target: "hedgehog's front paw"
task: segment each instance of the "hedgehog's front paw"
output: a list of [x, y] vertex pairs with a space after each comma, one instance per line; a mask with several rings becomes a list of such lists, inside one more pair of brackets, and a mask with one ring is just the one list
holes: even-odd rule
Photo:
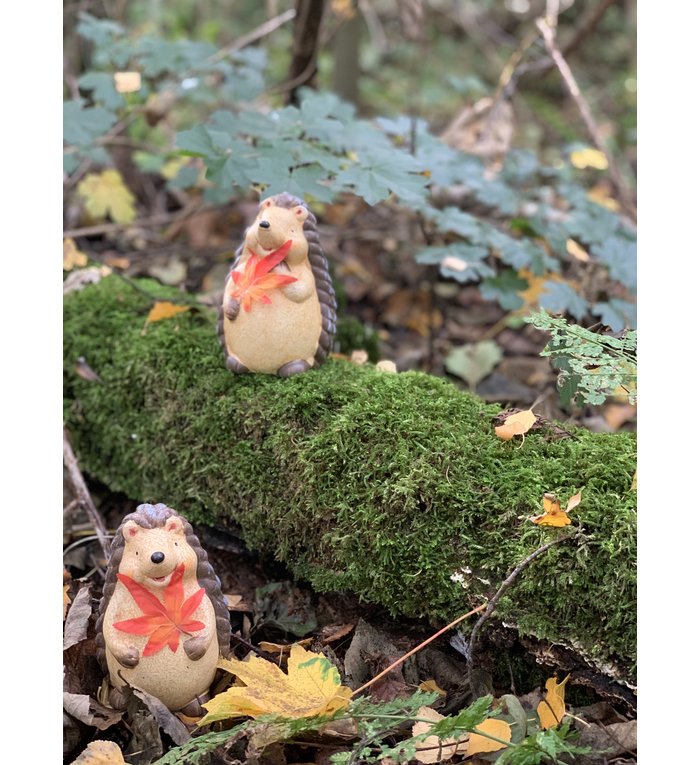
[[224, 313], [228, 319], [232, 321], [235, 320], [239, 313], [240, 309], [240, 303], [234, 297], [228, 296], [225, 300], [223, 305], [223, 309]]
[[210, 642], [206, 636], [197, 636], [184, 641], [183, 646], [185, 652], [190, 660], [196, 661], [202, 658], [206, 651]]
[[114, 653], [114, 656], [121, 665], [127, 668], [134, 668], [139, 662], [139, 654], [138, 649], [134, 646], [129, 646], [122, 651]]

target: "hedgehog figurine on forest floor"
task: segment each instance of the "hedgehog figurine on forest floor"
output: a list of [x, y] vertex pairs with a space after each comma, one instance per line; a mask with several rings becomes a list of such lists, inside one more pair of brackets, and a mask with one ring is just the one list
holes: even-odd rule
[[96, 627], [97, 656], [104, 669], [109, 672], [111, 682], [110, 703], [117, 707], [123, 707], [124, 695], [119, 691], [127, 683], [158, 698], [172, 711], [181, 710], [191, 714], [201, 714], [201, 702], [206, 701], [220, 656], [228, 657], [231, 631], [228, 607], [217, 577], [189, 522], [165, 504], [142, 504], [132, 513], [125, 516], [113, 540]]
[[223, 302], [219, 313], [218, 335], [225, 353], [227, 367], [236, 373], [259, 372], [288, 377], [305, 371], [322, 363], [330, 352], [336, 327], [336, 300], [329, 273], [327, 261], [321, 248], [315, 217], [302, 200], [286, 192], [263, 200], [253, 223], [248, 229], [226, 284]]

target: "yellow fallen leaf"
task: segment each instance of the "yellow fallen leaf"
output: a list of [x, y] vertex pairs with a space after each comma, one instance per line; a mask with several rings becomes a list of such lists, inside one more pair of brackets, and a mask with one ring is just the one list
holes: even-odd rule
[[590, 262], [590, 257], [587, 251], [579, 244], [575, 240], [570, 238], [566, 243], [566, 249], [568, 254], [581, 262]]
[[437, 692], [441, 696], [447, 696], [446, 691], [439, 687], [434, 679], [430, 679], [425, 681], [424, 681], [418, 686], [418, 690], [426, 692]]
[[560, 502], [554, 493], [546, 493], [543, 498], [543, 503], [544, 513], [529, 519], [534, 523], [545, 526], [562, 527], [571, 524], [571, 519], [567, 514], [581, 502], [581, 492], [579, 492], [569, 499], [566, 510], [562, 510]]
[[[466, 746], [466, 737], [458, 742], [451, 738], [440, 739], [436, 736], [428, 736], [416, 746], [415, 760], [428, 765], [450, 759], [459, 751], [460, 746]], [[445, 719], [443, 715], [429, 707], [423, 706], [418, 709], [418, 716], [436, 722]], [[434, 723], [419, 721], [412, 726], [412, 735], [415, 736], [427, 733], [432, 729]]]
[[601, 184], [597, 184], [588, 191], [587, 197], [592, 201], [614, 212], [618, 212], [620, 209], [620, 205], [618, 201], [611, 197], [605, 185]]
[[570, 160], [573, 166], [579, 169], [584, 169], [590, 167], [595, 169], [604, 170], [608, 168], [608, 161], [604, 153], [598, 149], [588, 148], [575, 151], [570, 154]]
[[168, 301], [159, 301], [154, 304], [149, 313], [147, 318], [146, 323], [151, 323], [172, 317], [178, 314], [189, 310], [189, 306], [178, 305]]
[[141, 87], [141, 73], [134, 71], [126, 71], [122, 72], [114, 72], [114, 80], [115, 88], [118, 93], [129, 93], [138, 91]]
[[507, 417], [503, 424], [495, 427], [495, 432], [498, 437], [504, 440], [510, 440], [516, 435], [522, 435], [529, 431], [536, 421], [537, 418], [531, 410], [525, 410], [511, 415]]
[[73, 761], [72, 765], [126, 765], [126, 764], [119, 746], [113, 742], [101, 740], [95, 740], [88, 744], [87, 748]]
[[218, 666], [235, 675], [244, 686], [233, 686], [204, 704], [208, 714], [199, 722], [200, 726], [219, 720], [235, 717], [247, 716], [256, 717], [267, 714], [273, 714], [290, 719], [330, 714], [349, 705], [352, 693], [350, 688], [341, 685], [338, 671], [325, 656], [307, 651], [295, 643], [290, 650], [287, 675], [274, 663], [256, 656], [249, 656], [245, 661], [220, 659]]
[[564, 716], [565, 710], [565, 685], [571, 675], [569, 675], [558, 685], [555, 677], [547, 679], [545, 684], [546, 692], [545, 699], [538, 704], [537, 711], [541, 726], [543, 730], [559, 725]]
[[181, 169], [188, 164], [190, 158], [182, 156], [184, 157], [176, 157], [167, 161], [160, 170], [160, 174], [165, 178], [172, 181], [178, 174]]
[[[257, 646], [263, 651], [270, 653], [274, 653], [280, 656], [285, 656], [289, 655], [293, 644], [280, 644], [264, 641], [260, 641]], [[298, 641], [297, 645], [304, 647], [309, 646], [313, 641], [312, 637], [304, 640]]]
[[82, 267], [86, 266], [88, 262], [88, 258], [86, 254], [78, 250], [77, 246], [72, 238], [65, 238], [63, 241], [63, 271], [69, 271], [76, 267]]
[[552, 282], [566, 284], [576, 291], [578, 286], [576, 281], [564, 279], [559, 273], [551, 272], [541, 275], [537, 275], [526, 269], [520, 269], [518, 272], [518, 277], [526, 281], [528, 285], [525, 289], [517, 292], [517, 295], [523, 299], [524, 303], [522, 307], [518, 310], [522, 313], [528, 313], [530, 308], [539, 308], [541, 295], [548, 292], [547, 283]]
[[136, 213], [134, 204], [135, 200], [133, 195], [124, 183], [121, 175], [117, 170], [108, 169], [99, 174], [91, 173], [82, 180], [77, 188], [77, 194], [84, 200], [86, 209], [91, 217], [99, 219], [109, 216], [117, 223], [129, 223], [134, 220]]
[[507, 743], [501, 742], [511, 742], [511, 730], [510, 726], [506, 721], [495, 719], [488, 719], [477, 725], [475, 729], [496, 738], [501, 739], [500, 741], [475, 733], [470, 734], [464, 754], [468, 757], [474, 754], [497, 751], [506, 747]]

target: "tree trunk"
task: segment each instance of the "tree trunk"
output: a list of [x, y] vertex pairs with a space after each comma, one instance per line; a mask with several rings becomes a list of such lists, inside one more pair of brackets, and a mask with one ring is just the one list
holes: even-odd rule
[[292, 58], [289, 70], [287, 104], [298, 105], [298, 88], [305, 86], [312, 86], [317, 72], [317, 63], [318, 43], [324, 6], [324, 0], [296, 0], [296, 15], [294, 21], [294, 36]]
[[360, 47], [363, 25], [363, 19], [356, 9], [354, 15], [350, 18], [343, 20], [338, 28], [333, 44], [334, 56], [333, 89], [343, 100], [356, 104], [358, 103], [358, 86], [360, 71], [359, 65]]
[[[548, 550], [523, 571], [498, 604], [493, 621], [516, 627], [521, 634], [567, 647], [618, 681], [631, 682], [634, 675], [636, 627], [635, 553], [636, 495], [632, 485], [637, 441], [633, 433], [604, 434], [569, 427], [574, 437], [560, 439], [555, 429], [541, 428], [508, 442], [495, 437], [492, 419], [500, 409], [460, 390], [449, 380], [417, 372], [389, 373], [337, 359], [288, 380], [269, 375], [235, 375], [227, 370], [216, 337], [216, 315], [208, 309], [193, 310], [156, 323], [144, 323], [153, 300], [113, 275], [65, 297], [64, 330], [66, 424], [82, 469], [114, 490], [140, 501], [165, 502], [198, 523], [237, 529], [249, 548], [276, 559], [320, 591], [350, 591], [364, 600], [385, 606], [393, 615], [429, 618], [442, 625], [492, 596], [513, 567], [563, 530], [540, 527], [528, 519], [541, 511], [544, 492], [556, 492], [563, 502], [582, 489], [582, 502], [571, 513], [572, 527], [581, 534]], [[137, 283], [161, 299], [172, 299], [178, 292], [146, 280]], [[101, 382], [86, 381], [74, 371], [79, 356], [99, 375]]]

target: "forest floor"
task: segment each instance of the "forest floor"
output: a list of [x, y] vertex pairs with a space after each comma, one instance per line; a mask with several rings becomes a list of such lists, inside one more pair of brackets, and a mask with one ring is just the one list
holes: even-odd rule
[[[555, 372], [548, 359], [538, 356], [549, 338], [481, 297], [478, 289], [440, 278], [436, 267], [417, 264], [412, 253], [425, 243], [419, 223], [408, 214], [383, 204], [371, 209], [355, 198], [325, 208], [319, 232], [339, 290], [340, 315], [356, 317], [365, 329], [365, 349], [345, 347], [342, 351], [358, 363], [379, 359], [393, 360], [399, 371], [414, 370], [450, 377], [459, 388], [470, 386], [445, 370], [445, 359], [453, 347], [492, 339], [502, 350], [502, 360], [478, 382], [474, 391], [486, 401], [527, 410], [537, 401], [536, 412], [546, 418], [606, 432], [636, 428], [636, 408], [620, 400], [566, 412], [560, 405]], [[268, 658], [276, 661], [284, 649], [260, 645], [262, 641], [279, 646], [301, 640], [312, 650], [323, 651], [345, 676], [372, 677], [445, 625], [392, 619], [384, 609], [358, 602], [349, 595], [329, 597], [313, 593], [303, 582], [292, 582], [287, 571], [246, 551], [239, 540], [204, 528], [196, 529], [228, 597], [234, 634], [233, 653], [242, 659], [251, 643]], [[64, 761], [69, 764], [94, 738], [117, 741], [130, 764], [152, 763], [174, 744], [158, 723], [143, 724], [143, 704], [113, 718], [98, 708], [97, 697], [104, 676], [94, 656], [94, 613], [102, 593], [105, 561], [88, 516], [76, 509], [64, 515], [64, 591], [72, 603], [87, 583], [92, 607], [68, 618], [80, 638], [63, 653], [68, 692], [93, 700], [80, 721], [64, 715]], [[257, 202], [249, 201], [228, 208], [198, 213], [166, 228], [125, 228], [103, 236], [76, 237], [76, 245], [95, 263], [105, 265], [129, 278], [148, 276], [217, 301], [247, 221], [253, 217]], [[566, 668], [527, 648], [495, 618], [492, 630], [485, 632], [476, 657], [484, 693], [516, 695], [526, 709], [535, 708], [547, 678]], [[636, 734], [635, 708], [627, 699], [604, 692], [573, 678], [567, 689], [567, 706], [593, 749], [608, 749], [607, 754], [562, 762], [633, 764]], [[412, 691], [429, 678], [448, 694], [460, 686], [466, 663], [458, 641], [446, 634], [374, 685], [371, 694], [386, 701]], [[112, 532], [141, 500], [112, 494], [84, 476], [107, 529]], [[311, 762], [327, 765], [339, 746], [277, 751], [269, 763]], [[67, 480], [64, 507], [75, 498]]]

